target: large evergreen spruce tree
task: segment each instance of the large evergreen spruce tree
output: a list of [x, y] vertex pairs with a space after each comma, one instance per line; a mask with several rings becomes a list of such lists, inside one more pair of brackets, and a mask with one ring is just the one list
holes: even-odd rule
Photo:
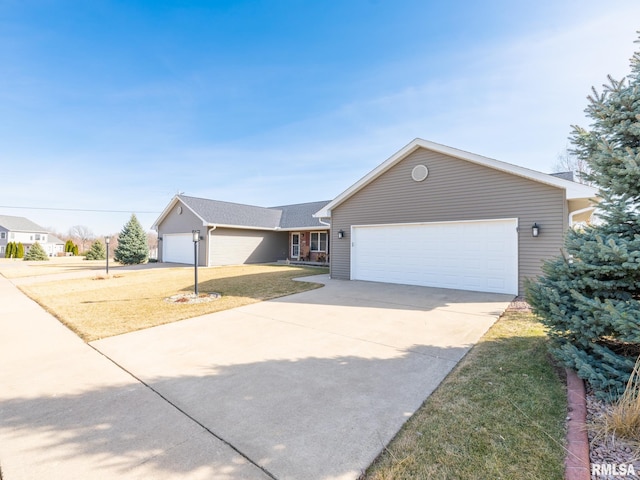
[[572, 135], [573, 153], [586, 162], [591, 169], [586, 178], [598, 187], [601, 200], [596, 211], [599, 220], [592, 225], [569, 231], [565, 243], [565, 255], [544, 264], [542, 278], [528, 284], [527, 295], [534, 311], [548, 328], [552, 352], [564, 365], [573, 369], [594, 388], [601, 398], [615, 397], [622, 393], [640, 350], [640, 52], [636, 52], [631, 60], [631, 75], [619, 82], [610, 77], [601, 94], [593, 90], [586, 112], [593, 122], [589, 130], [574, 126]]
[[118, 238], [118, 246], [115, 250], [114, 255], [114, 259], [119, 262], [125, 264], [136, 264], [145, 263], [148, 259], [149, 251], [146, 234], [136, 216], [132, 214], [131, 218], [123, 228]]

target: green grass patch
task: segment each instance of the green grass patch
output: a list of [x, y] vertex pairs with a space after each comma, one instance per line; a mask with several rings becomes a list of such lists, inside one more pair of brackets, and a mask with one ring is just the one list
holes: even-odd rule
[[371, 480], [427, 479], [450, 480], [479, 479], [562, 479], [564, 475], [566, 399], [565, 381], [548, 358], [544, 328], [531, 313], [506, 312], [484, 336], [410, 419], [362, 477]]

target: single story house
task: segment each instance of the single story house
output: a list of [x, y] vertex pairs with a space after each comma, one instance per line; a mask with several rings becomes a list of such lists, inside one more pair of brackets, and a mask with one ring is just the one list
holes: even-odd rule
[[559, 255], [563, 246], [564, 233], [573, 225], [589, 221], [597, 198], [597, 189], [561, 177], [543, 173], [421, 139], [415, 139], [331, 201], [266, 208], [176, 195], [154, 224], [160, 239], [159, 262], [194, 263], [193, 230], [201, 230], [199, 257], [201, 266], [269, 262], [285, 259], [296, 260], [329, 261], [332, 278], [385, 282], [512, 294], [524, 294], [524, 280], [540, 275], [543, 260]]
[[250, 263], [263, 263], [287, 260], [327, 263], [329, 258], [329, 225], [313, 215], [329, 202], [323, 201], [281, 206], [268, 208], [206, 199], [182, 195], [176, 195], [151, 227], [159, 233], [158, 262], [193, 264], [195, 255], [192, 231], [199, 230], [201, 239], [199, 243], [198, 260], [199, 265], [214, 266]]
[[9, 242], [22, 243], [24, 247], [24, 253], [26, 254], [34, 243], [38, 242], [49, 256], [55, 256], [64, 250], [64, 243], [62, 241], [42, 227], [27, 218], [23, 217], [4, 215], [0, 215], [0, 257], [4, 258], [6, 251], [6, 247]]
[[513, 294], [524, 294], [524, 279], [540, 276], [543, 260], [560, 255], [566, 230], [578, 222], [589, 222], [598, 195], [595, 188], [557, 177], [417, 138], [397, 152], [318, 211], [316, 216], [330, 224], [332, 250], [330, 264], [332, 278], [362, 280]]

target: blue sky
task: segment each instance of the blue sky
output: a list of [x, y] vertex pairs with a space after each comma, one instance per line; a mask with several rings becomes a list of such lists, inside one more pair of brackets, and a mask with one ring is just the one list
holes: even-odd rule
[[[583, 113], [592, 86], [600, 87], [609, 73], [618, 78], [626, 75], [640, 25], [640, 1], [542, 0], [535, 2], [450, 0], [446, 1], [411, 0], [131, 1], [0, 0], [0, 214], [25, 216], [42, 225], [64, 233], [74, 225], [85, 225], [98, 235], [118, 232], [134, 211], [147, 229], [177, 191], [190, 195], [265, 206], [331, 199], [416, 137], [429, 140], [549, 173], [566, 146], [571, 124], [589, 125]], [[115, 213], [67, 211], [73, 209], [109, 210]]]

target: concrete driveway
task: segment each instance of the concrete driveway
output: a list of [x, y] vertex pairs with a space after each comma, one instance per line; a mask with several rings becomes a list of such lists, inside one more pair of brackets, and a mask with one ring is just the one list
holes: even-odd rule
[[[278, 479], [356, 479], [462, 357], [507, 307], [512, 296], [364, 282], [331, 280], [326, 276], [309, 278], [326, 282], [324, 288], [94, 342], [92, 346], [130, 373], [228, 447], [267, 476]], [[192, 469], [206, 466], [207, 458], [195, 458]]]
[[338, 281], [316, 276], [308, 279], [327, 283], [320, 289], [98, 341], [89, 346], [0, 275], [0, 469], [3, 480], [90, 478], [95, 479], [180, 479], [185, 480], [356, 479], [459, 360], [507, 307], [511, 296], [361, 282]]

